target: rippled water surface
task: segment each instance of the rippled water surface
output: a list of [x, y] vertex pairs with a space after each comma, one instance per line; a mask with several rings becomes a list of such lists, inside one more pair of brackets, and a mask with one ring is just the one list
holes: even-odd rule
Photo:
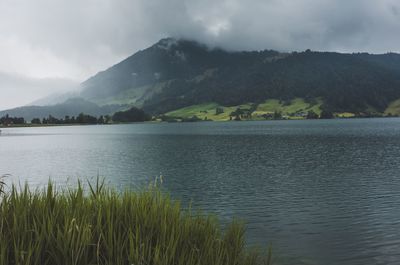
[[283, 260], [295, 260], [299, 263], [324, 265], [337, 264], [400, 264], [400, 119], [354, 119], [350, 120], [278, 121], [255, 122], [147, 124], [34, 128], [4, 128], [0, 137], [0, 175], [10, 173], [13, 181], [28, 182], [36, 186], [44, 185], [50, 178], [61, 184], [79, 178], [91, 178], [101, 175], [117, 187], [141, 187], [161, 173], [165, 178], [164, 186], [175, 197], [187, 202], [192, 200], [195, 206], [217, 214], [225, 221], [236, 215], [248, 223], [248, 241], [252, 244], [272, 244], [276, 254]]

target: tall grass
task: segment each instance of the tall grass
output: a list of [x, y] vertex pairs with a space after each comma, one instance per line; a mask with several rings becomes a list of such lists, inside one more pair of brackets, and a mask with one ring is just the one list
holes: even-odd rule
[[162, 194], [153, 188], [140, 192], [127, 192], [120, 193], [98, 182], [95, 186], [89, 185], [89, 192], [85, 192], [80, 182], [75, 189], [57, 190], [51, 183], [42, 191], [31, 191], [27, 185], [22, 188], [10, 187], [9, 191], [0, 195], [0, 265], [16, 264], [21, 265], [56, 265], [120, 264], [133, 265], [247, 265], [270, 264], [270, 255], [264, 259], [254, 251], [245, 248], [244, 237], [245, 230], [241, 223], [234, 221], [223, 231], [215, 218], [209, 216], [197, 215], [182, 209], [179, 203]]
[[6, 185], [4, 180], [6, 177], [6, 175], [2, 175], [4, 176], [0, 176], [0, 194], [1, 196], [4, 192], [4, 189], [5, 185]]

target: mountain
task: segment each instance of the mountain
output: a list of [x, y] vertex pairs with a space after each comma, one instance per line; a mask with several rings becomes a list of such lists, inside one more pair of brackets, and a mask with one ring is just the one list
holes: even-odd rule
[[80, 94], [79, 91], [74, 91], [70, 92], [60, 93], [55, 93], [45, 97], [39, 99], [28, 104], [28, 106], [48, 106], [52, 105], [61, 104], [65, 102], [70, 99], [76, 98], [80, 98]]
[[[166, 38], [148, 48], [138, 52], [106, 70], [99, 73], [83, 82], [79, 94], [63, 95], [48, 98], [37, 103], [52, 103], [54, 106], [29, 106], [1, 112], [16, 116], [33, 117], [75, 115], [81, 111], [91, 115], [107, 114], [132, 107], [138, 107], [152, 114], [174, 113], [209, 117], [211, 111], [234, 111], [240, 106], [264, 116], [282, 110], [290, 114], [304, 116], [305, 111], [342, 113], [346, 115], [372, 113], [400, 114], [400, 55], [393, 53], [377, 55], [365, 53], [346, 54], [331, 52], [317, 52], [311, 51], [284, 53], [272, 50], [235, 52], [216, 48], [210, 48], [200, 43], [189, 40]], [[81, 96], [80, 100], [61, 102], [67, 98]], [[229, 119], [229, 115], [225, 112], [224, 119]]]
[[24, 117], [28, 122], [34, 118], [39, 118], [41, 119], [50, 115], [56, 118], [63, 118], [67, 115], [71, 117], [73, 116], [77, 116], [81, 113], [83, 113], [94, 116], [109, 115], [121, 109], [121, 107], [116, 105], [109, 105], [100, 107], [96, 104], [88, 101], [81, 98], [72, 98], [62, 103], [48, 106], [26, 106], [12, 109], [8, 110], [0, 111], [0, 118], [7, 114], [12, 117]]
[[246, 52], [231, 52], [217, 48], [211, 49], [199, 43], [187, 40], [164, 39], [149, 48], [138, 52], [123, 61], [83, 82], [81, 97], [101, 105], [112, 104], [124, 104], [139, 107], [153, 114], [164, 113], [181, 108], [210, 102], [225, 106], [237, 105], [251, 102], [257, 104], [269, 99], [275, 99], [287, 102], [297, 98], [322, 100], [321, 108], [335, 112], [362, 112], [369, 111], [384, 112], [390, 103], [400, 98], [400, 54], [373, 55], [364, 53], [344, 54], [331, 52], [315, 52], [308, 50], [304, 52], [282, 53], [270, 50]]

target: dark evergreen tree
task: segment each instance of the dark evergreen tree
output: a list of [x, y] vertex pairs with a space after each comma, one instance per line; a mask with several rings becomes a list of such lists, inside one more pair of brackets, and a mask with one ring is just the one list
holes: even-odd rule
[[272, 118], [275, 120], [279, 120], [282, 119], [282, 113], [278, 111], [275, 111]]
[[132, 108], [126, 111], [123, 111], [117, 112], [112, 116], [112, 120], [115, 122], [139, 122], [148, 121], [152, 118], [142, 110], [134, 107], [132, 107]]
[[35, 118], [31, 120], [31, 124], [41, 124], [41, 120], [39, 118]]
[[316, 114], [313, 110], [309, 110], [311, 111], [308, 111], [306, 118], [309, 119], [318, 119], [319, 117], [317, 113]]
[[321, 114], [320, 115], [320, 119], [333, 119], [334, 117], [333, 113], [330, 111], [326, 110], [322, 110]]

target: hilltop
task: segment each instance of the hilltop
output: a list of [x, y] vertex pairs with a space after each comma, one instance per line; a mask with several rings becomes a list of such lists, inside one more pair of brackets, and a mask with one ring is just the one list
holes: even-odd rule
[[[269, 115], [275, 111], [302, 116], [305, 112], [311, 110], [318, 114], [323, 111], [335, 113], [339, 115], [367, 115], [400, 114], [400, 55], [393, 53], [378, 55], [363, 53], [344, 54], [340, 53], [311, 51], [284, 53], [272, 50], [254, 51], [229, 51], [219, 48], [211, 48], [195, 41], [166, 38], [148, 48], [138, 52], [119, 63], [99, 73], [83, 82], [79, 96], [84, 100], [96, 105], [98, 109], [95, 114], [108, 114], [113, 111], [123, 110], [133, 106], [141, 108], [152, 115], [185, 113], [188, 107], [199, 108], [197, 114], [216, 111], [217, 106], [233, 112], [244, 105], [252, 114]], [[19, 108], [19, 113], [25, 113]], [[60, 109], [61, 104], [55, 105]]]

